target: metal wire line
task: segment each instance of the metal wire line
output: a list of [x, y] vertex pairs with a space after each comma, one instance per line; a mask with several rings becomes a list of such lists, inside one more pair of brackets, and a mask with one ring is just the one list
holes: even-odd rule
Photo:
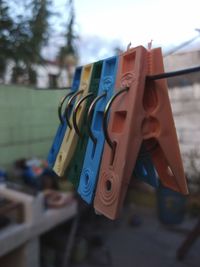
[[[145, 78], [148, 80], [157, 80], [161, 79], [172, 78], [178, 76], [189, 74], [197, 72], [200, 72], [200, 66], [196, 66], [196, 67], [189, 68], [175, 71], [162, 73], [154, 75], [149, 75]], [[65, 87], [57, 89], [58, 90], [65, 89], [63, 90], [71, 89], [71, 87]]]
[[175, 71], [163, 73], [158, 74], [154, 75], [151, 75], [147, 76], [147, 79], [150, 80], [157, 80], [166, 78], [170, 78], [183, 75], [192, 73], [199, 72], [200, 70], [200, 66], [196, 66], [196, 67], [189, 68]]

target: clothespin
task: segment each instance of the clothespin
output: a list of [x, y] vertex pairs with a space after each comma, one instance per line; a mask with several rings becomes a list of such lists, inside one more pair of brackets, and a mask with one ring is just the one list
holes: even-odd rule
[[95, 98], [91, 105], [89, 110], [87, 124], [89, 127], [89, 136], [90, 136], [85, 154], [84, 162], [79, 183], [78, 192], [85, 201], [89, 204], [91, 203], [93, 199], [97, 181], [99, 169], [101, 162], [101, 158], [105, 139], [102, 128], [102, 123], [104, 110], [109, 100], [113, 94], [113, 91], [115, 83], [117, 69], [118, 63], [118, 57], [113, 57], [107, 59], [103, 61], [102, 75], [101, 76], [97, 98]]
[[[119, 62], [119, 67], [116, 87], [123, 89], [118, 89], [118, 93], [111, 100], [105, 111], [105, 119], [111, 106], [112, 106], [108, 128], [104, 127], [106, 140], [103, 153], [94, 203], [94, 207], [98, 212], [103, 214], [112, 219], [118, 217], [128, 186], [139, 152], [142, 143], [145, 142], [145, 146], [150, 152], [152, 159], [162, 183], [167, 186], [177, 191], [187, 194], [188, 192], [181, 159], [177, 138], [165, 80], [154, 81], [146, 80], [147, 76], [163, 72], [163, 60], [160, 48], [149, 51], [140, 46], [129, 50], [122, 55]], [[104, 119], [104, 126], [106, 124]]]
[[[143, 145], [140, 150], [139, 155], [137, 159], [133, 173], [133, 176], [138, 179], [151, 185], [154, 187], [158, 187], [158, 180], [151, 158], [149, 154]], [[151, 40], [148, 44], [147, 46], [149, 51], [152, 49], [152, 44], [153, 40]], [[130, 50], [131, 46], [131, 42], [130, 42], [127, 47], [127, 51]]]
[[48, 165], [49, 167], [53, 167], [54, 164], [59, 150], [61, 145], [67, 128], [67, 125], [64, 114], [63, 116], [61, 110], [63, 104], [65, 100], [75, 93], [78, 89], [80, 82], [81, 73], [82, 67], [77, 67], [75, 71], [75, 72], [70, 93], [68, 93], [65, 97], [61, 99], [61, 102], [59, 107], [60, 115], [59, 114], [60, 119], [60, 123], [57, 129], [56, 135], [55, 136], [51, 147], [49, 152], [47, 162], [48, 160]]
[[[63, 176], [65, 171], [69, 164], [72, 158], [79, 138], [76, 132], [74, 127], [70, 126], [72, 128], [68, 127], [66, 132], [65, 133], [61, 146], [54, 165], [53, 169], [58, 176]], [[93, 64], [88, 64], [83, 67], [81, 75], [81, 79], [79, 87], [79, 89], [77, 92], [78, 96], [76, 99], [74, 106], [77, 104], [80, 99], [80, 95], [85, 98], [88, 94], [91, 75], [93, 67]], [[85, 102], [83, 102], [79, 107], [79, 109], [76, 118], [77, 125], [80, 130], [80, 126], [81, 127], [85, 110]], [[73, 118], [72, 117], [72, 113], [69, 119], [70, 125], [72, 125]], [[74, 98], [72, 95], [72, 97], [68, 102], [69, 105], [69, 102]]]
[[[185, 176], [177, 137], [169, 98], [166, 80], [164, 79], [152, 81], [148, 79], [147, 78], [143, 103], [146, 114], [143, 119], [142, 126], [143, 140], [145, 140], [147, 146], [151, 147], [153, 144], [157, 143], [156, 148], [151, 151], [151, 156], [157, 172], [163, 185], [183, 194], [188, 194], [188, 190]], [[148, 75], [152, 75], [164, 72], [163, 60], [162, 53], [160, 48], [150, 50], [148, 59], [149, 61], [149, 71]]]
[[[69, 165], [65, 172], [65, 175], [67, 178], [74, 186], [76, 188], [78, 187], [81, 173], [83, 165], [85, 154], [89, 138], [87, 128], [87, 116], [89, 107], [91, 103], [90, 99], [88, 99], [83, 100], [88, 102], [85, 102], [85, 111], [84, 111], [82, 127], [79, 129], [77, 133], [79, 137], [78, 141], [72, 160], [71, 160]], [[99, 87], [99, 83], [100, 81], [103, 62], [104, 61], [100, 61], [93, 64], [93, 68], [89, 87], [89, 91], [92, 95], [92, 99], [94, 99], [97, 95]], [[79, 105], [78, 102], [74, 109], [74, 113], [73, 116], [75, 124], [76, 124], [76, 116], [75, 112], [79, 109]], [[82, 102], [82, 97], [79, 102], [80, 103]], [[77, 128], [76, 126], [75, 129]]]

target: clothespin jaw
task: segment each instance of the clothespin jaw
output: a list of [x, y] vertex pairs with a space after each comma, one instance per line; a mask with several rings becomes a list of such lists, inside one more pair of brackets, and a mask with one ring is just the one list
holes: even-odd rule
[[[69, 164], [72, 158], [79, 138], [76, 132], [75, 131], [74, 127], [72, 127], [67, 129], [64, 136], [62, 143], [53, 168], [54, 172], [59, 176], [63, 176], [65, 171]], [[93, 64], [88, 64], [83, 67], [81, 75], [81, 79], [78, 92], [76, 93], [80, 93], [77, 97], [74, 106], [77, 104], [81, 97], [85, 97], [88, 93], [91, 76], [93, 67]], [[86, 102], [82, 103], [77, 113], [77, 117], [76, 118], [78, 127], [80, 128], [82, 124], [85, 108], [85, 103]], [[69, 120], [70, 120], [70, 125], [74, 124], [73, 123], [73, 113], [72, 113]]]
[[88, 142], [89, 137], [88, 135], [86, 122], [88, 110], [92, 101], [96, 96], [98, 92], [99, 84], [100, 79], [101, 75], [103, 61], [99, 61], [95, 63], [94, 63], [89, 87], [89, 91], [88, 91], [91, 95], [92, 96], [84, 100], [85, 102], [85, 109], [83, 117], [83, 122], [81, 127], [79, 131], [81, 133], [80, 134], [76, 147], [73, 157], [70, 163], [65, 172], [65, 175], [67, 178], [74, 186], [77, 189], [79, 182], [82, 169], [86, 150]]

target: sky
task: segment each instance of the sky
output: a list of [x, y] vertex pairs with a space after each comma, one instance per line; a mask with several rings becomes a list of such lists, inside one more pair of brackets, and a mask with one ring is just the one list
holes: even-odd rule
[[[153, 40], [153, 47], [160, 46], [166, 51], [171, 48], [198, 35], [195, 29], [200, 27], [200, 20], [199, 1], [195, 0], [169, 0], [165, 1], [159, 0], [96, 0], [74, 0], [76, 19], [76, 30], [80, 38], [79, 44], [81, 59], [82, 63], [87, 63], [86, 61], [96, 60], [101, 57], [108, 56], [109, 53], [113, 52], [113, 48], [118, 46], [125, 50], [127, 46], [131, 41], [132, 47], [140, 45], [147, 46], [147, 43]], [[55, 19], [53, 23], [57, 24], [58, 29], [63, 27], [63, 23], [67, 18], [66, 4], [67, 0], [54, 0], [54, 7], [56, 11], [60, 13], [59, 20]], [[200, 42], [200, 37], [198, 41]]]

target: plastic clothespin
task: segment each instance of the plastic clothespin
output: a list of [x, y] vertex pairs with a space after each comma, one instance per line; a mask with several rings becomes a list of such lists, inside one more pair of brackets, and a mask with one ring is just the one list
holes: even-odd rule
[[[72, 158], [79, 138], [73, 126], [70, 128], [68, 127], [66, 132], [65, 133], [62, 143], [53, 168], [54, 172], [59, 176], [63, 176], [65, 171], [69, 164]], [[90, 81], [93, 67], [93, 64], [89, 64], [87, 65], [86, 65], [82, 68], [81, 79], [78, 92], [79, 91], [81, 93], [76, 99], [74, 106], [77, 104], [80, 99], [80, 95], [84, 97], [88, 94]], [[83, 118], [85, 110], [85, 102], [84, 104], [83, 102], [78, 111], [77, 118], [76, 116], [78, 128], [79, 127], [80, 128], [83, 121]], [[72, 115], [71, 113], [70, 119], [70, 123], [72, 126]]]
[[110, 108], [112, 106], [106, 137], [106, 141], [103, 152], [98, 182], [94, 202], [94, 209], [111, 219], [115, 219], [118, 215], [122, 205], [134, 167], [141, 143], [140, 138], [140, 129], [136, 126], [140, 120], [137, 116], [143, 116], [137, 112], [141, 102], [142, 102], [146, 76], [147, 74], [147, 53], [146, 49], [140, 46], [140, 47], [130, 49], [121, 55], [119, 59], [116, 87], [118, 90], [118, 95], [112, 103], [110, 101]]
[[[48, 166], [52, 168], [54, 164], [58, 153], [61, 145], [67, 128], [67, 125], [64, 114], [63, 116], [62, 114], [61, 122], [59, 125], [51, 147], [49, 152], [47, 160], [48, 162]], [[71, 89], [71, 93], [70, 93], [65, 97], [69, 97], [74, 91], [74, 93], [78, 90], [80, 82], [81, 74], [82, 67], [77, 67], [74, 75]], [[71, 110], [70, 111], [71, 113]]]
[[165, 80], [146, 80], [146, 75], [152, 75], [164, 72], [161, 48], [153, 49], [149, 51], [142, 47], [138, 47], [125, 52], [122, 56], [119, 65], [119, 69], [116, 86], [124, 88], [128, 88], [124, 94], [119, 97], [114, 101], [112, 106], [105, 145], [102, 160], [94, 203], [94, 209], [112, 219], [118, 217], [127, 189], [131, 175], [137, 159], [142, 142], [144, 142], [146, 147], [150, 152], [154, 165], [163, 185], [180, 192], [184, 194], [188, 194], [188, 191], [181, 158], [171, 109], [169, 99], [167, 87]]
[[[143, 106], [145, 111], [145, 115], [142, 120], [141, 128], [143, 139], [148, 147], [156, 146], [154, 150], [153, 148], [150, 153], [156, 170], [163, 185], [183, 194], [188, 194], [188, 190], [185, 176], [177, 137], [169, 98], [167, 84], [165, 79], [159, 80], [148, 80], [147, 78], [143, 100]], [[156, 48], [148, 52], [149, 70], [148, 75], [152, 75], [164, 72], [163, 60], [161, 48]]]
[[113, 57], [105, 60], [104, 59], [101, 78], [99, 88], [98, 95], [91, 105], [90, 114], [91, 114], [93, 110], [92, 121], [88, 121], [91, 125], [89, 130], [89, 134], [91, 132], [86, 151], [85, 156], [83, 167], [81, 174], [78, 190], [78, 192], [85, 201], [89, 204], [91, 203], [93, 199], [97, 181], [99, 169], [101, 163], [101, 159], [105, 138], [102, 129], [102, 123], [104, 110], [107, 104], [113, 93], [115, 82], [118, 63], [118, 57]]
[[[158, 178], [149, 152], [147, 150], [143, 144], [140, 149], [139, 155], [136, 161], [135, 167], [133, 173], [133, 179], [134, 177], [137, 178], [139, 180], [151, 185], [152, 186], [156, 188], [158, 188], [159, 184]], [[153, 40], [152, 40], [148, 43], [147, 47], [149, 51], [152, 49], [152, 44]]]
[[[158, 180], [151, 158], [149, 154], [146, 150], [144, 146], [142, 146], [139, 153], [138, 159], [137, 159], [133, 174], [137, 179], [147, 183], [154, 187], [158, 188]], [[152, 49], [152, 44], [153, 40], [151, 40], [148, 44], [147, 46], [149, 51]], [[127, 51], [129, 51], [131, 47], [131, 41], [127, 46]]]
[[[72, 159], [66, 171], [65, 170], [65, 175], [67, 178], [74, 186], [76, 188], [78, 187], [81, 173], [83, 165], [85, 154], [89, 138], [88, 132], [87, 129], [87, 116], [89, 107], [91, 102], [90, 99], [86, 99], [85, 108], [83, 119], [82, 127], [80, 129], [80, 136]], [[97, 95], [99, 87], [99, 83], [100, 81], [103, 62], [104, 61], [100, 61], [93, 64], [93, 68], [89, 88], [89, 92], [92, 93], [92, 99], [94, 99]], [[75, 107], [74, 111], [77, 108]]]

